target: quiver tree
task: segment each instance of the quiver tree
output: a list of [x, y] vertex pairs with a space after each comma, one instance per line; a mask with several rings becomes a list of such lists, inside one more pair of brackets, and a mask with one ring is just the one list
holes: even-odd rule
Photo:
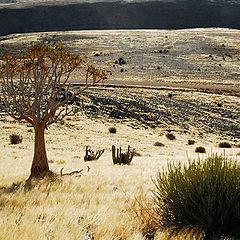
[[[22, 56], [15, 56], [8, 54], [1, 58], [0, 75], [0, 109], [4, 111], [16, 120], [21, 121], [25, 121], [31, 125], [34, 129], [35, 136], [34, 149], [34, 153], [30, 177], [36, 177], [43, 176], [49, 172], [49, 168], [45, 146], [44, 131], [51, 124], [62, 119], [66, 116], [74, 113], [74, 109], [70, 103], [87, 88], [90, 84], [94, 84], [107, 78], [104, 72], [86, 64], [84, 58], [77, 55], [72, 54], [61, 45], [52, 46], [40, 45], [32, 45]], [[76, 89], [69, 82], [70, 74], [79, 67], [85, 73], [85, 85]]]

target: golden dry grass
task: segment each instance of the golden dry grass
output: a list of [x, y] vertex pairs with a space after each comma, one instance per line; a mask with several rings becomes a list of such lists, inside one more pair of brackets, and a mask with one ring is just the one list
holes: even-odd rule
[[[197, 156], [193, 147], [186, 145], [188, 137], [177, 133], [177, 140], [173, 142], [166, 139], [161, 129], [156, 130], [144, 129], [133, 129], [123, 124], [116, 124], [117, 134], [111, 135], [108, 130], [112, 123], [104, 123], [87, 119], [81, 115], [70, 120], [63, 126], [54, 124], [46, 133], [47, 149], [50, 162], [50, 168], [55, 172], [59, 172], [63, 166], [65, 172], [83, 168], [83, 175], [79, 177], [69, 176], [53, 179], [46, 179], [34, 183], [31, 189], [24, 187], [25, 181], [28, 177], [32, 156], [33, 133], [23, 124], [16, 123], [7, 118], [0, 123], [1, 138], [2, 144], [0, 148], [0, 188], [0, 239], [37, 239], [81, 239], [85, 240], [88, 232], [96, 240], [140, 240], [145, 239], [143, 235], [155, 230], [155, 222], [149, 216], [154, 216], [151, 201], [152, 178], [154, 178], [158, 169], [166, 165], [169, 160], [187, 160], [187, 155], [192, 158]], [[112, 144], [125, 147], [129, 144], [141, 153], [141, 157], [135, 157], [131, 166], [113, 166], [110, 149]], [[84, 162], [83, 158], [86, 144], [98, 150], [104, 148], [105, 152], [99, 160], [94, 162]], [[23, 137], [23, 143], [14, 146], [9, 144], [9, 134], [19, 132]], [[240, 150], [232, 148], [226, 150], [226, 154], [237, 158], [236, 153]], [[167, 234], [158, 232], [154, 239], [159, 240], [167, 239]], [[165, 148], [154, 147], [156, 139], [165, 143]], [[204, 143], [208, 149], [214, 151], [214, 144]], [[87, 166], [91, 168], [87, 172]], [[181, 239], [178, 235], [177, 239]]]
[[[51, 182], [45, 180], [37, 184], [31, 191], [24, 191], [23, 189], [13, 192], [2, 194], [1, 201], [1, 216], [0, 239], [84, 239], [88, 231], [96, 239], [143, 239], [135, 222], [129, 215], [129, 212], [123, 211], [129, 207], [130, 200], [124, 192], [115, 188], [104, 176], [97, 178], [95, 177], [82, 177], [78, 178], [66, 177], [64, 179]], [[127, 194], [131, 194], [128, 190]]]

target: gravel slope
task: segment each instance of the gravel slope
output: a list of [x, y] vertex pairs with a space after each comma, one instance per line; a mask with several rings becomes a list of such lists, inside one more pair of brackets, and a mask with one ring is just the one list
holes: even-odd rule
[[225, 137], [230, 137], [233, 139], [240, 139], [240, 99], [236, 98], [218, 95], [192, 92], [176, 92], [136, 89], [127, 89], [115, 88], [113, 89], [95, 89], [89, 90], [84, 94], [91, 99], [91, 103], [86, 104], [85, 109], [86, 114], [90, 117], [97, 118], [101, 117], [105, 119], [111, 119], [120, 122], [126, 122], [131, 126], [137, 128], [141, 126], [154, 128], [158, 127], [171, 130], [190, 132], [190, 134], [202, 136], [212, 133]]

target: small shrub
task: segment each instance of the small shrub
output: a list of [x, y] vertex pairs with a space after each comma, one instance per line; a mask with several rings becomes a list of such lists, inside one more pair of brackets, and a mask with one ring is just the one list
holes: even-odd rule
[[188, 140], [188, 145], [194, 145], [195, 143], [195, 141], [193, 140]]
[[143, 190], [142, 190], [137, 193], [135, 198], [131, 201], [130, 200], [129, 209], [129, 216], [133, 218], [134, 221], [137, 221], [140, 230], [145, 238], [143, 239], [154, 239], [155, 234], [158, 228], [158, 224], [157, 223], [158, 217], [154, 208], [152, 202], [147, 196]]
[[22, 142], [22, 136], [18, 134], [12, 134], [8, 137], [10, 137], [10, 143], [13, 144], [18, 144]]
[[204, 147], [200, 146], [198, 147], [196, 147], [195, 152], [198, 153], [206, 153], [206, 149]]
[[118, 64], [121, 65], [126, 64], [126, 61], [122, 58], [120, 57], [118, 60]]
[[162, 143], [160, 142], [156, 142], [155, 141], [154, 146], [158, 146], [161, 147], [166, 146]]
[[173, 97], [173, 94], [172, 93], [168, 93], [168, 97], [171, 98]]
[[169, 140], [175, 140], [176, 139], [175, 135], [171, 133], [167, 133], [166, 136]]
[[117, 131], [116, 127], [110, 127], [109, 129], [109, 133], [115, 134]]
[[219, 239], [240, 239], [240, 233], [239, 229], [240, 223], [240, 210], [239, 206], [240, 198], [240, 164], [236, 161], [217, 156], [212, 156], [205, 160], [200, 160], [189, 161], [188, 165], [176, 164], [169, 164], [166, 172], [159, 172], [155, 181], [154, 199], [158, 216], [159, 228], [169, 228], [172, 234], [176, 234], [182, 231], [194, 233], [195, 237], [200, 237], [208, 240]]
[[226, 142], [223, 142], [219, 143], [218, 147], [219, 145], [219, 148], [231, 148], [232, 147], [230, 143]]

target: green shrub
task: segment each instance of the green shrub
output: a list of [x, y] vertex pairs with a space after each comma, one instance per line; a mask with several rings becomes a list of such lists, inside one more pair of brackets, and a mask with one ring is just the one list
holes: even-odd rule
[[217, 156], [212, 156], [205, 160], [201, 160], [189, 161], [188, 165], [176, 164], [169, 164], [166, 172], [159, 172], [155, 181], [154, 199], [156, 206], [156, 211], [159, 217], [159, 228], [170, 228], [172, 234], [176, 234], [187, 229], [189, 234], [191, 233], [197, 237], [204, 237], [205, 240], [232, 238], [240, 239], [240, 233], [240, 166], [236, 161]]
[[200, 146], [198, 147], [196, 147], [195, 152], [198, 153], [206, 153], [206, 149], [204, 147]]
[[219, 143], [218, 147], [219, 145], [219, 148], [231, 148], [232, 147], [230, 143], [226, 142], [223, 142]]
[[18, 134], [12, 134], [8, 137], [10, 138], [10, 143], [13, 144], [18, 144], [22, 142], [22, 136]]
[[175, 135], [171, 133], [167, 133], [166, 136], [169, 140], [175, 140], [176, 139]]
[[109, 130], [110, 133], [115, 134], [117, 131], [118, 130], [114, 127], [110, 127]]

